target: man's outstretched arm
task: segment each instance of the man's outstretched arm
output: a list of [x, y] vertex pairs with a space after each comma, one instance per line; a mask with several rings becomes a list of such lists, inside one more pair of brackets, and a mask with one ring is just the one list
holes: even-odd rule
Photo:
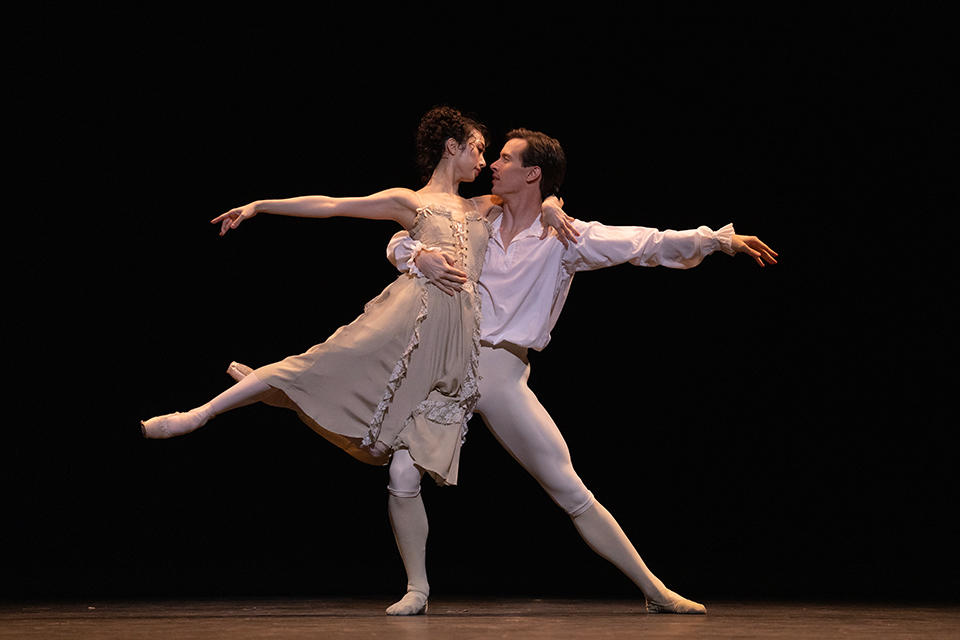
[[[610, 226], [595, 222], [584, 222], [570, 219], [577, 236], [565, 245], [563, 265], [570, 272], [598, 269], [628, 262], [637, 266], [663, 266], [682, 269], [696, 267], [709, 254], [719, 250], [730, 255], [744, 253], [752, 258], [762, 267], [766, 264], [777, 264], [778, 253], [756, 237], [736, 234], [731, 223], [716, 231], [705, 226], [683, 231], [627, 226]], [[438, 250], [432, 250], [411, 239], [406, 232], [398, 232], [390, 241], [387, 251], [387, 258], [401, 271], [419, 268], [419, 275], [423, 275], [448, 294], [458, 290], [465, 280], [465, 274], [453, 265], [450, 258]]]
[[610, 226], [595, 222], [584, 222], [576, 221], [575, 225], [580, 233], [579, 241], [564, 253], [564, 266], [570, 272], [592, 270], [629, 262], [637, 266], [665, 266], [671, 268], [685, 269], [694, 267], [701, 263], [705, 257], [718, 250], [731, 255], [746, 253], [760, 265], [776, 263], [777, 253], [756, 237], [736, 234], [731, 223], [715, 231], [705, 226], [681, 231], [629, 226]]

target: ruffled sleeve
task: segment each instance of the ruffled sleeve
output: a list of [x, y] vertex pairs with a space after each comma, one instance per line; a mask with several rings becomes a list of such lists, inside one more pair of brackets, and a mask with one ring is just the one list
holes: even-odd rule
[[735, 233], [733, 223], [729, 223], [722, 227], [714, 233], [714, 238], [719, 244], [720, 250], [729, 255], [735, 255], [735, 252], [732, 247], [732, 238]]
[[705, 226], [681, 231], [629, 226], [609, 226], [596, 222], [584, 222], [576, 221], [575, 226], [580, 233], [577, 243], [569, 247], [564, 256], [564, 265], [569, 272], [592, 270], [627, 262], [637, 266], [665, 266], [671, 268], [685, 269], [695, 267], [709, 254], [719, 250], [732, 255], [733, 224], [728, 224], [717, 231]]
[[418, 277], [425, 277], [416, 265], [415, 260], [421, 251], [439, 251], [439, 247], [430, 247], [418, 240], [414, 240], [407, 232], [402, 231], [395, 234], [391, 239], [388, 245], [386, 254], [389, 261], [401, 272], [407, 272]]

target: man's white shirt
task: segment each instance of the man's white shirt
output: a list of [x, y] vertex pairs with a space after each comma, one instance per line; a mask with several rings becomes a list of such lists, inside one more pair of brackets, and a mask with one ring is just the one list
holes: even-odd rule
[[[566, 301], [574, 274], [579, 271], [587, 271], [629, 262], [637, 266], [663, 266], [682, 269], [695, 267], [708, 255], [718, 249], [733, 256], [731, 244], [734, 229], [731, 223], [716, 231], [704, 226], [689, 230], [679, 231], [630, 226], [609, 226], [596, 222], [573, 221], [573, 226], [580, 234], [575, 243], [569, 241], [566, 249], [554, 234], [541, 241], [542, 227], [539, 215], [529, 227], [515, 236], [505, 249], [500, 234], [502, 215], [491, 224], [491, 234], [478, 287], [481, 300], [481, 340], [494, 345], [506, 343], [541, 351], [550, 341], [550, 334]], [[387, 248], [388, 259], [402, 271], [407, 270], [415, 252], [424, 247], [403, 231], [394, 235]]]

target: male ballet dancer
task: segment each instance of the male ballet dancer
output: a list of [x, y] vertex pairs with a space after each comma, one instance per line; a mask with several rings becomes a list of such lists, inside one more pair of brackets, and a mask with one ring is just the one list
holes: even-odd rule
[[[629, 577], [644, 593], [648, 611], [655, 613], [706, 613], [704, 606], [673, 593], [650, 571], [613, 517], [594, 497], [574, 471], [567, 445], [554, 422], [526, 384], [530, 371], [527, 349], [543, 350], [565, 302], [574, 273], [628, 262], [640, 266], [694, 267], [717, 248], [730, 255], [744, 252], [761, 264], [776, 264], [776, 253], [755, 237], [736, 235], [731, 223], [715, 232], [706, 227], [685, 231], [659, 230], [640, 227], [614, 227], [568, 219], [568, 232], [542, 239], [540, 216], [542, 201], [557, 191], [565, 174], [566, 158], [558, 141], [539, 132], [520, 129], [511, 131], [497, 161], [490, 166], [493, 176], [492, 193], [503, 201], [503, 214], [494, 222], [479, 285], [481, 300], [480, 400], [476, 409], [496, 438], [572, 518], [573, 524], [588, 545]], [[424, 562], [429, 522], [420, 496], [420, 473], [407, 453], [402, 450], [395, 452], [389, 471], [389, 514], [408, 579], [408, 594], [386, 610], [389, 615], [410, 615], [426, 612], [429, 589]], [[465, 281], [467, 275], [453, 266], [453, 259], [414, 242], [404, 230], [393, 237], [387, 249], [388, 258], [403, 271], [411, 267], [449, 294]]]

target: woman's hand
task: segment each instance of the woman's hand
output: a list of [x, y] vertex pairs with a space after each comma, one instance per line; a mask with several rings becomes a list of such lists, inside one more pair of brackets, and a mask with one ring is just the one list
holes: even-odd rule
[[220, 236], [225, 235], [228, 230], [237, 228], [242, 221], [254, 217], [257, 213], [257, 203], [253, 202], [243, 206], [235, 208], [211, 220], [212, 224], [220, 223], [221, 227]]
[[770, 264], [776, 264], [778, 254], [755, 236], [746, 236], [734, 234], [731, 241], [731, 246], [734, 251], [738, 253], [745, 253], [752, 257], [761, 267], [765, 266], [764, 261]]
[[550, 196], [543, 203], [541, 211], [541, 220], [543, 227], [543, 231], [540, 237], [541, 240], [547, 237], [551, 229], [555, 230], [558, 238], [566, 248], [569, 242], [576, 243], [579, 233], [572, 225], [573, 218], [567, 215], [561, 208], [563, 203], [562, 199], [555, 196]]

